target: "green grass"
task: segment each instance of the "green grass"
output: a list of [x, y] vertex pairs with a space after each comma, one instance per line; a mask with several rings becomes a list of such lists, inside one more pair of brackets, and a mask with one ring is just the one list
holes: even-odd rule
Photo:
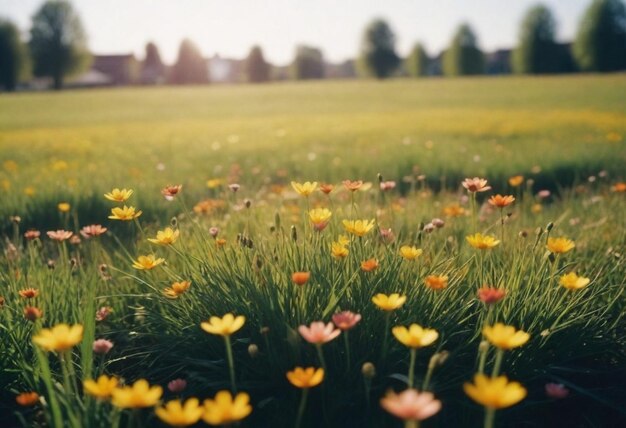
[[[0, 97], [0, 184], [3, 190], [3, 254], [0, 258], [0, 340], [4, 347], [0, 357], [0, 419], [22, 426], [58, 426], [59, 418], [73, 427], [160, 426], [152, 410], [121, 412], [82, 393], [81, 380], [106, 372], [130, 383], [142, 377], [162, 386], [178, 376], [189, 380], [183, 397], [212, 398], [218, 390], [231, 389], [223, 339], [201, 331], [200, 322], [230, 312], [247, 317], [244, 327], [232, 336], [237, 390], [249, 392], [254, 410], [243, 426], [293, 426], [301, 393], [288, 383], [284, 374], [296, 366], [321, 366], [315, 347], [301, 339], [297, 326], [330, 318], [338, 309], [360, 312], [363, 319], [349, 334], [349, 359], [343, 335], [322, 347], [327, 370], [322, 386], [311, 389], [303, 426], [400, 426], [399, 421], [382, 411], [378, 402], [388, 389], [406, 389], [410, 351], [385, 331], [386, 316], [370, 301], [376, 293], [401, 293], [408, 301], [390, 316], [390, 326], [416, 323], [439, 331], [437, 342], [417, 351], [415, 381], [420, 389], [433, 354], [449, 351], [447, 362], [435, 369], [428, 387], [443, 404], [442, 412], [422, 423], [424, 427], [482, 426], [483, 409], [463, 394], [462, 386], [479, 368], [481, 331], [489, 311], [476, 297], [476, 290], [486, 284], [506, 289], [508, 295], [493, 307], [488, 323], [500, 321], [530, 333], [529, 343], [505, 353], [502, 372], [527, 387], [528, 397], [518, 405], [496, 412], [499, 426], [609, 426], [624, 418], [624, 285], [625, 199], [613, 186], [622, 180], [626, 149], [626, 75], [574, 77], [330, 82], [232, 87], [141, 88], [115, 90], [13, 95]], [[30, 340], [41, 328], [63, 323], [84, 325], [84, 339], [61, 363], [57, 356], [36, 351]], [[333, 259], [329, 247], [343, 231], [342, 219], [376, 219], [376, 227], [361, 239], [353, 237], [346, 260]], [[128, 203], [144, 211], [137, 223], [106, 219], [114, 205], [101, 196], [115, 186], [136, 191]], [[110, 228], [105, 235], [76, 244], [58, 244], [45, 237], [45, 231], [62, 228], [74, 231], [93, 222]], [[476, 175], [487, 177], [494, 190], [478, 196], [478, 210], [473, 212], [459, 180]], [[337, 184], [330, 197], [316, 191], [308, 200], [292, 192], [289, 181], [321, 180]], [[491, 193], [514, 194], [516, 198], [502, 232], [499, 213], [485, 202]], [[465, 236], [479, 231], [504, 238], [494, 250], [480, 251], [469, 247]], [[547, 236], [567, 236], [576, 242], [576, 249], [555, 259], [545, 249]], [[313, 231], [306, 216], [308, 207], [328, 207], [334, 214], [323, 233]], [[174, 246], [155, 246], [146, 240], [169, 224], [181, 233]], [[574, 271], [590, 279], [588, 287], [570, 292], [558, 285], [559, 276]], [[23, 409], [14, 404], [16, 393], [33, 390], [45, 397], [45, 404]], [[167, 261], [150, 271], [132, 269], [132, 259], [153, 252]], [[564, 383], [571, 396], [559, 401], [546, 398], [544, 387], [547, 382]], [[109, 338], [116, 345], [104, 358], [90, 352], [93, 338]], [[177, 300], [165, 297], [162, 290], [181, 279], [193, 283]], [[351, 194], [339, 182], [348, 178], [374, 182], [372, 189]], [[425, 277], [448, 274], [449, 286], [436, 292], [424, 286]], [[418, 261], [408, 262], [397, 253], [405, 243], [424, 250]], [[180, 182], [184, 188], [175, 201], [164, 201], [159, 189]], [[191, 207], [208, 198], [224, 202], [210, 213], [198, 214]], [[22, 316], [27, 303], [43, 310], [44, 317], [33, 324]], [[291, 273], [309, 270], [312, 279], [302, 287], [292, 284]], [[445, 218], [446, 226], [429, 234], [421, 230], [434, 217]], [[378, 172], [399, 186], [384, 194], [378, 188]], [[114, 310], [107, 320], [94, 323], [95, 311], [106, 305]], [[461, 203], [467, 215], [444, 217], [443, 209]], [[375, 257], [381, 266], [373, 272], [361, 271], [361, 261]], [[360, 368], [366, 362], [375, 363], [376, 377], [365, 380]], [[17, 293], [30, 286], [39, 289], [39, 296], [28, 302]], [[22, 235], [29, 228], [42, 230], [42, 239], [26, 242]], [[506, 180], [517, 173], [526, 177], [524, 186], [512, 188]], [[226, 245], [218, 247], [208, 230], [217, 225]], [[380, 239], [379, 228], [392, 228], [395, 238], [391, 243]], [[494, 368], [495, 349], [491, 346], [486, 361], [487, 374]], [[71, 202], [70, 213], [58, 213], [60, 201]], [[242, 183], [237, 194], [225, 187], [230, 182]], [[207, 188], [207, 179], [223, 179], [220, 186]], [[553, 190], [547, 199], [536, 194], [539, 189]], [[21, 223], [11, 222], [8, 215], [20, 215]], [[164, 402], [176, 396], [165, 391]]]

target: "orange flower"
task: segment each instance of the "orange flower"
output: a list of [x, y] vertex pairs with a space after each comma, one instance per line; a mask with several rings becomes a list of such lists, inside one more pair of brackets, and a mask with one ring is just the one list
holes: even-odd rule
[[515, 201], [515, 197], [510, 195], [504, 196], [503, 196], [499, 194], [496, 195], [491, 197], [488, 201], [490, 205], [500, 208], [502, 208], [506, 207], [510, 205]]
[[169, 185], [167, 186], [161, 190], [161, 194], [168, 200], [172, 200], [182, 189], [182, 185]]
[[318, 385], [323, 381], [324, 375], [324, 369], [320, 368], [308, 367], [309, 368], [296, 367], [294, 370], [287, 372], [286, 376], [291, 384], [298, 388], [309, 388], [314, 387]]
[[26, 306], [24, 309], [24, 318], [30, 321], [34, 321], [42, 317], [43, 313], [42, 312], [39, 308], [31, 306]]
[[17, 404], [24, 407], [28, 407], [36, 405], [39, 400], [39, 396], [37, 392], [31, 391], [33, 392], [24, 392], [17, 395], [16, 400]]
[[37, 297], [39, 295], [39, 291], [37, 289], [31, 288], [27, 288], [29, 289], [24, 289], [19, 291], [18, 294], [23, 298], [29, 299]]
[[163, 292], [167, 297], [172, 298], [176, 298], [185, 293], [189, 288], [192, 282], [188, 281], [183, 281], [179, 282], [174, 282], [171, 286], [164, 289]]
[[453, 204], [443, 208], [443, 214], [447, 217], [459, 217], [464, 215], [465, 213], [465, 208], [462, 207], [458, 204]]
[[310, 277], [310, 272], [296, 272], [292, 274], [292, 281], [296, 284], [300, 286], [301, 286], [307, 283]]
[[517, 176], [510, 177], [508, 181], [509, 185], [513, 187], [517, 187], [521, 185], [524, 181], [524, 177], [521, 175], [515, 175]]
[[353, 181], [349, 180], [344, 180], [342, 183], [346, 189], [353, 192], [360, 189], [363, 184], [362, 180]]
[[322, 183], [321, 185], [320, 183], [320, 189], [323, 193], [327, 194], [331, 193], [334, 189], [334, 186], [335, 185]]
[[429, 288], [436, 290], [440, 290], [446, 288], [448, 284], [448, 275], [430, 275], [425, 278], [425, 285]]
[[370, 272], [375, 270], [379, 267], [379, 263], [376, 259], [372, 258], [361, 262], [361, 269], [366, 272]]
[[493, 288], [487, 287], [483, 287], [478, 290], [478, 298], [484, 303], [488, 305], [496, 303], [504, 298], [507, 292], [503, 289]]
[[625, 193], [626, 191], [626, 182], [619, 182], [615, 184], [614, 184], [612, 188], [613, 191], [616, 192], [621, 193]]

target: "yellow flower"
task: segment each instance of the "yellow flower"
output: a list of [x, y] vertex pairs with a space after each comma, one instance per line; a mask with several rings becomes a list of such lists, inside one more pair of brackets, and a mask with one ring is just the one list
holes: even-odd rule
[[372, 218], [372, 220], [355, 220], [357, 221], [349, 220], [343, 220], [343, 224], [346, 231], [360, 237], [364, 236], [366, 234], [374, 227], [375, 222]]
[[113, 390], [112, 395], [112, 404], [117, 407], [124, 408], [142, 408], [155, 406], [159, 401], [162, 395], [163, 391], [160, 386], [150, 386], [146, 379], [139, 379], [131, 386], [126, 386]]
[[548, 238], [547, 244], [546, 246], [549, 251], [556, 254], [561, 254], [566, 253], [575, 248], [575, 243], [571, 240], [564, 237], [557, 238]]
[[298, 183], [292, 180], [291, 184], [293, 188], [299, 195], [307, 197], [316, 190], [318, 183], [316, 182], [312, 182]]
[[30, 196], [34, 196], [36, 192], [36, 189], [32, 186], [28, 186], [23, 189], [25, 195]]
[[309, 388], [314, 387], [318, 385], [323, 381], [324, 377], [324, 369], [320, 368], [308, 367], [309, 368], [296, 367], [294, 370], [287, 372], [286, 376], [290, 383], [294, 386], [298, 388]]
[[414, 260], [418, 258], [422, 253], [424, 251], [413, 246], [412, 246], [405, 245], [400, 248], [400, 255], [406, 260]]
[[340, 259], [344, 258], [348, 256], [349, 252], [348, 248], [347, 248], [339, 242], [333, 242], [331, 246], [331, 250], [332, 256], [338, 259]]
[[349, 236], [343, 235], [339, 235], [339, 238], [337, 238], [337, 242], [345, 247], [347, 245], [350, 243], [350, 238], [347, 237]]
[[104, 194], [104, 197], [109, 200], [117, 202], [124, 202], [129, 199], [132, 194], [133, 194], [133, 190], [129, 189], [125, 189], [114, 188], [111, 192], [107, 193]]
[[71, 206], [69, 203], [65, 202], [62, 202], [57, 205], [59, 211], [64, 213], [70, 211]]
[[372, 298], [372, 301], [376, 306], [385, 311], [392, 311], [399, 308], [404, 304], [406, 300], [406, 296], [401, 296], [397, 293], [394, 293], [389, 296], [381, 293], [379, 293]]
[[463, 385], [465, 393], [476, 402], [488, 408], [494, 409], [498, 409], [512, 406], [525, 398], [527, 391], [519, 382], [509, 382], [506, 376], [501, 376], [494, 378], [490, 378], [482, 374], [476, 374], [474, 377], [474, 383], [466, 383]]
[[207, 187], [211, 189], [213, 189], [219, 187], [223, 182], [223, 180], [218, 178], [214, 178], [216, 179], [209, 179], [206, 183]]
[[155, 413], [159, 419], [170, 426], [181, 427], [192, 425], [198, 422], [202, 416], [205, 410], [199, 403], [198, 398], [190, 398], [185, 401], [184, 405], [180, 400], [174, 400], [168, 401], [165, 405], [155, 409]]
[[214, 425], [227, 425], [244, 419], [252, 412], [252, 408], [249, 402], [250, 396], [246, 393], [238, 393], [234, 398], [229, 391], [224, 390], [217, 393], [214, 399], [208, 399], [204, 401], [204, 413], [202, 418], [207, 424]]
[[231, 313], [227, 313], [221, 318], [213, 315], [208, 322], [201, 322], [201, 328], [208, 333], [223, 336], [230, 336], [241, 328], [245, 322], [245, 317], [242, 315], [236, 317]]
[[524, 181], [524, 177], [521, 175], [515, 175], [517, 176], [510, 177], [508, 181], [509, 185], [513, 187], [517, 187], [521, 185]]
[[172, 228], [168, 227], [162, 231], [158, 231], [156, 238], [150, 238], [147, 240], [154, 244], [165, 245], [170, 245], [176, 242], [180, 234], [179, 230], [173, 230]]
[[107, 399], [111, 397], [112, 393], [116, 388], [118, 384], [118, 379], [115, 377], [109, 377], [105, 375], [101, 375], [96, 381], [92, 379], [88, 379], [83, 382], [85, 392], [99, 399]]
[[170, 287], [166, 287], [163, 292], [166, 296], [172, 298], [176, 298], [185, 293], [189, 288], [192, 282], [188, 281], [183, 281], [179, 282], [174, 282]]
[[142, 211], [136, 211], [134, 207], [129, 207], [125, 206], [122, 208], [116, 207], [111, 210], [111, 214], [108, 218], [110, 219], [128, 221], [138, 218], [142, 213]]
[[83, 326], [78, 324], [72, 326], [65, 324], [59, 324], [49, 329], [43, 329], [32, 339], [34, 343], [47, 351], [62, 352], [70, 349], [77, 344], [80, 343], [83, 337]]
[[469, 244], [473, 247], [477, 249], [491, 249], [500, 244], [500, 241], [493, 236], [489, 235], [483, 235], [479, 233], [475, 233], [477, 234], [467, 236], [466, 238]]
[[419, 324], [411, 324], [408, 328], [404, 326], [397, 326], [392, 328], [392, 332], [398, 341], [410, 348], [419, 348], [427, 346], [433, 343], [439, 336], [437, 331], [433, 329], [422, 328]]
[[146, 256], [139, 256], [137, 260], [138, 261], [134, 261], [132, 266], [136, 269], [143, 270], [149, 270], [166, 261], [162, 258], [157, 258], [153, 255], [148, 255]]
[[508, 326], [501, 323], [497, 323], [492, 326], [484, 326], [483, 333], [487, 340], [493, 345], [501, 349], [508, 350], [524, 345], [529, 340], [530, 336], [529, 334], [521, 330], [517, 330], [512, 326]]
[[332, 212], [326, 208], [316, 208], [309, 211], [309, 215], [311, 222], [315, 225], [319, 225], [326, 224], [329, 220], [332, 215]]
[[569, 274], [566, 274], [560, 277], [559, 284], [569, 290], [575, 290], [580, 289], [586, 287], [590, 282], [590, 278], [580, 277], [574, 272], [570, 272]]

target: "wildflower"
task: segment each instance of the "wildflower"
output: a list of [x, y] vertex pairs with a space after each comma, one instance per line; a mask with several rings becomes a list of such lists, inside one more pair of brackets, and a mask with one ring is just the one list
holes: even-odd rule
[[163, 406], [155, 409], [155, 413], [160, 420], [169, 425], [176, 427], [184, 427], [195, 424], [199, 421], [205, 410], [200, 404], [198, 398], [189, 398], [183, 403], [179, 400], [173, 400], [169, 401]]
[[433, 343], [437, 339], [439, 335], [437, 331], [433, 329], [422, 328], [419, 324], [411, 324], [408, 328], [404, 326], [399, 326], [393, 327], [392, 332], [395, 338], [404, 345], [411, 348], [419, 348], [427, 346]]
[[538, 197], [542, 199], [547, 199], [551, 194], [552, 193], [548, 190], [545, 189], [540, 191], [537, 194]]
[[233, 184], [229, 184], [228, 187], [233, 193], [235, 193], [239, 190], [241, 186], [240, 185], [236, 183], [231, 183]]
[[347, 247], [339, 242], [333, 242], [331, 245], [331, 252], [332, 256], [338, 259], [341, 259], [347, 257], [349, 253], [349, 251]]
[[209, 233], [213, 238], [217, 238], [218, 235], [220, 230], [218, 227], [213, 227], [209, 228]]
[[385, 191], [394, 189], [396, 186], [396, 182], [394, 181], [382, 181], [384, 182], [380, 182], [379, 186], [382, 191]]
[[310, 272], [294, 272], [292, 275], [292, 281], [297, 285], [301, 286], [307, 283], [310, 277]]
[[97, 380], [88, 379], [83, 382], [83, 386], [86, 393], [99, 399], [106, 399], [110, 398], [113, 392], [117, 387], [119, 382], [117, 378], [113, 376], [109, 377], [105, 375], [100, 375]]
[[571, 250], [577, 245], [571, 239], [563, 238], [548, 238], [548, 242], [546, 246], [551, 253], [558, 254], [562, 254], [566, 253]]
[[69, 239], [70, 244], [74, 245], [78, 245], [82, 242], [79, 236], [78, 235], [74, 235]]
[[586, 287], [590, 282], [591, 279], [579, 276], [574, 272], [569, 273], [561, 276], [559, 280], [559, 284], [569, 290], [575, 290], [580, 289]]
[[465, 393], [476, 402], [490, 409], [497, 409], [509, 407], [524, 399], [527, 393], [526, 389], [519, 382], [510, 382], [506, 376], [502, 376], [490, 378], [482, 374], [476, 374], [474, 377], [474, 383], [466, 383], [463, 385]]
[[161, 194], [163, 195], [165, 199], [169, 201], [173, 200], [176, 195], [181, 192], [182, 188], [182, 185], [169, 185], [167, 186], [161, 190]]
[[501, 323], [497, 323], [492, 326], [485, 326], [483, 329], [483, 333], [486, 339], [493, 345], [501, 349], [508, 350], [524, 345], [529, 340], [530, 336], [529, 334], [521, 330], [517, 330], [512, 326], [508, 326]]
[[487, 180], [481, 178], [476, 177], [472, 178], [467, 178], [462, 182], [462, 186], [470, 192], [474, 193], [477, 192], [484, 192], [489, 190], [492, 188], [489, 186], [487, 186]]
[[290, 383], [294, 386], [298, 388], [309, 388], [314, 387], [318, 385], [323, 381], [324, 377], [324, 369], [320, 368], [308, 367], [309, 368], [296, 367], [294, 370], [287, 372], [286, 376]]
[[226, 239], [221, 238], [217, 238], [215, 241], [218, 248], [221, 247], [222, 247], [227, 243]]
[[547, 383], [545, 386], [545, 390], [546, 394], [549, 398], [558, 399], [562, 399], [568, 396], [570, 391], [563, 384], [551, 383]]
[[508, 179], [508, 182], [511, 187], [516, 187], [520, 186], [523, 182], [524, 181], [524, 177], [521, 175], [515, 175], [517, 176], [513, 176]]
[[615, 183], [612, 187], [612, 191], [614, 192], [621, 193], [625, 193], [626, 191], [626, 182], [617, 182], [619, 183]]
[[39, 393], [32, 391], [30, 392], [22, 392], [16, 396], [16, 400], [17, 404], [24, 407], [28, 407], [36, 405], [39, 400]]
[[343, 224], [346, 231], [357, 236], [361, 237], [368, 233], [374, 226], [375, 222], [373, 218], [372, 220], [343, 220]]
[[24, 318], [28, 320], [33, 322], [43, 316], [43, 313], [39, 308], [31, 306], [26, 306], [24, 309]]
[[190, 281], [182, 281], [178, 282], [174, 282], [170, 287], [166, 287], [163, 292], [166, 296], [172, 298], [176, 298], [185, 293], [190, 287], [191, 283]]
[[336, 327], [343, 331], [349, 330], [356, 326], [356, 325], [362, 318], [361, 314], [354, 313], [350, 311], [344, 311], [342, 312], [336, 313], [332, 316], [332, 320]]
[[448, 284], [448, 275], [430, 275], [425, 278], [425, 285], [429, 288], [436, 290], [440, 290], [446, 288]]
[[111, 350], [114, 345], [113, 342], [110, 341], [106, 339], [98, 339], [93, 342], [92, 348], [94, 353], [97, 354], [102, 355], [106, 354]]
[[28, 240], [33, 240], [40, 237], [40, 232], [36, 230], [29, 230], [24, 233], [24, 237]]
[[415, 389], [408, 389], [396, 395], [391, 389], [380, 402], [381, 406], [388, 412], [397, 417], [406, 421], [420, 421], [428, 418], [440, 411], [442, 405], [440, 401], [434, 398], [433, 394], [429, 392], [419, 392]]
[[242, 315], [236, 317], [231, 313], [227, 313], [221, 318], [213, 315], [208, 322], [201, 322], [201, 328], [208, 333], [216, 335], [229, 336], [241, 329], [245, 322], [245, 317]]
[[312, 182], [298, 183], [292, 180], [291, 184], [293, 188], [299, 195], [307, 197], [316, 190], [318, 183], [316, 182]]
[[33, 337], [32, 341], [34, 343], [47, 351], [62, 352], [70, 349], [77, 344], [81, 342], [83, 335], [83, 326], [78, 324], [72, 326], [65, 324], [59, 324], [49, 329], [42, 329]]
[[394, 241], [395, 237], [393, 233], [391, 228], [380, 228], [379, 231], [379, 235], [381, 239], [383, 242], [388, 244]]
[[443, 208], [443, 214], [447, 217], [459, 217], [465, 215], [465, 208], [462, 207], [458, 204], [453, 204]]
[[540, 203], [536, 203], [531, 206], [531, 211], [533, 214], [537, 214], [541, 212], [543, 208], [541, 204]]
[[317, 322], [312, 322], [309, 327], [303, 325], [299, 326], [298, 330], [302, 337], [308, 342], [312, 344], [324, 344], [338, 337], [341, 332], [341, 330], [335, 328], [333, 323], [324, 324], [321, 320]]
[[107, 218], [117, 220], [128, 221], [133, 220], [139, 217], [142, 213], [142, 211], [136, 211], [134, 207], [128, 207], [124, 204], [123, 208], [116, 207], [111, 209], [111, 215]]
[[428, 224], [425, 224], [422, 230], [426, 233], [428, 234], [432, 232], [436, 229], [435, 225], [431, 223], [426, 223]]
[[361, 262], [361, 269], [365, 272], [370, 272], [375, 270], [379, 267], [379, 263], [376, 259], [372, 258]]
[[376, 375], [376, 369], [373, 363], [369, 362], [364, 362], [361, 368], [361, 372], [363, 376], [367, 379], [373, 379]]
[[414, 246], [412, 246], [405, 245], [400, 248], [400, 255], [406, 260], [413, 261], [411, 260], [416, 260], [423, 252], [422, 250], [417, 248]]
[[58, 210], [63, 213], [69, 212], [71, 208], [71, 206], [69, 203], [65, 202], [62, 202], [57, 205]]
[[363, 181], [359, 180], [355, 181], [348, 180], [344, 180], [342, 183], [346, 189], [353, 192], [360, 189], [363, 185]]
[[213, 178], [215, 179], [211, 179], [207, 180], [206, 184], [209, 189], [213, 189], [218, 187], [221, 186], [224, 180], [219, 178]]
[[332, 215], [331, 211], [325, 208], [317, 208], [309, 211], [309, 215], [310, 219], [314, 226], [316, 230], [320, 231], [324, 229], [327, 225], [329, 220]]
[[329, 194], [334, 190], [334, 186], [335, 185], [322, 183], [321, 185], [320, 183], [320, 190], [324, 193], [328, 195]]
[[52, 239], [60, 242], [64, 241], [72, 237], [73, 233], [73, 232], [69, 231], [61, 230], [62, 229], [55, 231], [49, 231], [47, 232], [47, 236]]
[[372, 302], [380, 309], [386, 311], [391, 311], [395, 310], [399, 308], [404, 304], [406, 300], [406, 296], [401, 296], [397, 292], [390, 295], [379, 293], [372, 298]]
[[499, 194], [496, 195], [491, 197], [488, 201], [490, 205], [500, 208], [502, 208], [506, 207], [510, 205], [515, 201], [515, 197], [510, 195], [504, 196], [503, 196]]
[[153, 255], [149, 255], [145, 256], [139, 256], [137, 261], [133, 261], [133, 265], [132, 265], [135, 269], [142, 270], [150, 270], [157, 266], [165, 261], [163, 258], [157, 258]]
[[162, 387], [156, 385], [151, 387], [146, 379], [139, 379], [131, 386], [126, 386], [112, 390], [112, 404], [117, 407], [122, 408], [143, 408], [155, 406], [159, 401], [163, 393]]
[[17, 292], [23, 298], [27, 299], [31, 299], [36, 297], [40, 294], [39, 293], [38, 289], [32, 288], [26, 288], [28, 289], [23, 289]]
[[98, 224], [94, 224], [96, 225], [91, 225], [83, 227], [80, 231], [80, 233], [84, 238], [88, 239], [92, 237], [96, 237], [101, 235], [105, 233], [108, 229]]
[[156, 238], [149, 238], [148, 241], [155, 244], [162, 245], [170, 245], [176, 242], [179, 236], [180, 232], [179, 230], [174, 230], [168, 227], [161, 231], [157, 232]]
[[437, 228], [439, 229], [444, 227], [445, 223], [445, 221], [439, 218], [434, 218], [431, 220], [431, 224], [432, 224]]
[[493, 288], [487, 287], [483, 287], [478, 290], [478, 297], [484, 304], [490, 305], [496, 303], [504, 298], [507, 292], [503, 289]]
[[180, 393], [186, 389], [187, 385], [187, 381], [183, 379], [179, 378], [172, 380], [167, 384], [167, 386], [168, 390], [173, 393], [176, 394]]
[[491, 249], [500, 244], [500, 240], [497, 240], [494, 236], [488, 235], [483, 235], [479, 233], [475, 233], [477, 234], [467, 236], [466, 238], [468, 242], [473, 248], [480, 249]]
[[112, 308], [107, 306], [103, 306], [97, 310], [95, 318], [96, 318], [96, 321], [103, 321], [107, 319], [109, 315], [113, 312]]
[[252, 408], [249, 402], [250, 396], [246, 393], [238, 393], [234, 398], [229, 391], [224, 390], [217, 393], [214, 399], [208, 399], [204, 401], [204, 413], [202, 418], [207, 424], [214, 425], [227, 425], [244, 419], [252, 412]]
[[132, 194], [133, 194], [133, 190], [129, 189], [123, 189], [115, 188], [109, 193], [104, 194], [104, 197], [109, 200], [116, 202], [124, 202], [129, 199]]

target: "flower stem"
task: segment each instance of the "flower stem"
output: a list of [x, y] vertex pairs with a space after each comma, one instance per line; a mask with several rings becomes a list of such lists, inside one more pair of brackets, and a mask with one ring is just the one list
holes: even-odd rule
[[503, 359], [504, 354], [504, 350], [499, 348], [498, 348], [492, 373], [492, 378], [494, 378], [498, 376], [500, 371]]
[[320, 363], [323, 369], [324, 369], [324, 373], [327, 373], [327, 369], [326, 364], [323, 353], [322, 346], [322, 345], [318, 343], [318, 344], [315, 345]]
[[492, 428], [494, 427], [495, 417], [495, 409], [493, 408], [486, 408], [485, 411], [484, 428]]
[[416, 357], [417, 349], [415, 348], [411, 348], [410, 351], [410, 360], [408, 378], [408, 386], [409, 388], [413, 388], [414, 382], [414, 373]]
[[349, 339], [348, 332], [347, 330], [343, 332], [345, 346], [346, 354], [347, 371], [351, 370], [350, 369], [350, 352]]
[[235, 378], [234, 360], [233, 357], [230, 336], [224, 336], [226, 347], [226, 351], [229, 368], [230, 381], [231, 385], [231, 390], [234, 395], [237, 392]]
[[308, 395], [308, 388], [304, 388], [302, 394], [298, 410], [295, 426], [295, 428], [300, 428], [305, 409]]
[[383, 365], [387, 354], [388, 339], [389, 333], [389, 328], [391, 315], [391, 311], [387, 311], [385, 315], [385, 327], [383, 341], [383, 346], [382, 351], [381, 362]]

